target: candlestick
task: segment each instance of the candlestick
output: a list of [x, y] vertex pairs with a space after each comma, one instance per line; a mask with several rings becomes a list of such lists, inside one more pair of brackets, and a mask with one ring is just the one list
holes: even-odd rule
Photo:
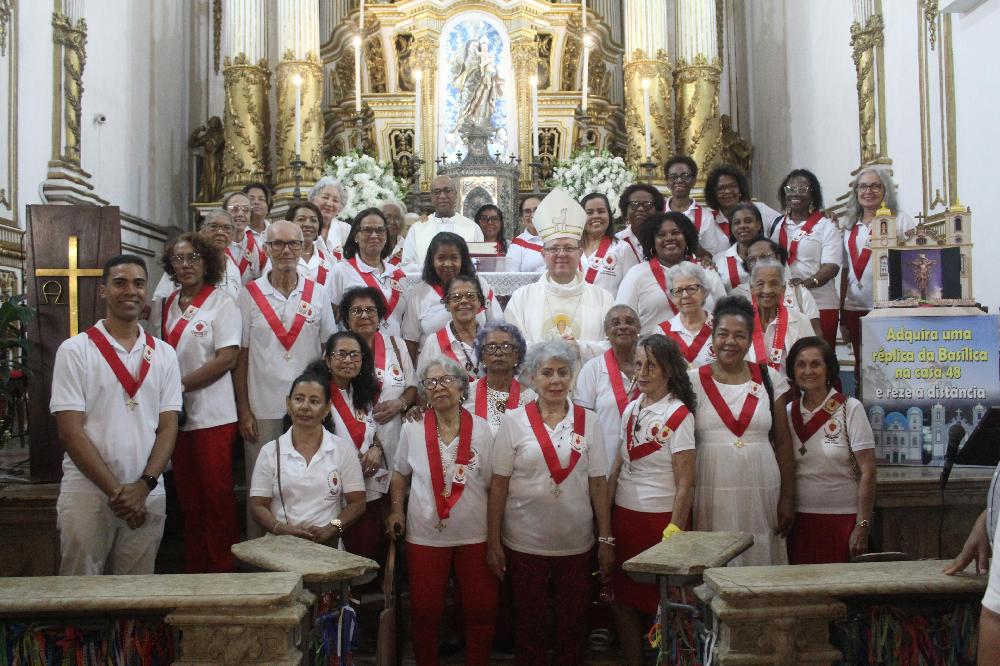
[[422, 69], [416, 69], [413, 74], [415, 83], [415, 110], [414, 137], [413, 154], [417, 155], [421, 153], [422, 126]]
[[643, 108], [644, 118], [645, 140], [645, 160], [651, 161], [651, 123], [650, 110], [649, 89], [650, 83], [649, 79], [643, 79], [641, 84], [643, 92]]
[[297, 74], [292, 77], [292, 82], [295, 87], [295, 112], [294, 116], [295, 124], [295, 152], [296, 156], [301, 155], [301, 97], [302, 77]]
[[360, 0], [359, 25], [359, 29], [363, 35], [364, 29], [364, 16], [365, 2], [364, 0]]
[[587, 0], [582, 0], [582, 28], [585, 32], [587, 28]]
[[362, 40], [360, 35], [354, 37], [353, 43], [355, 50], [355, 113], [360, 113], [362, 105], [361, 94], [361, 52]]
[[539, 155], [539, 118], [538, 95], [538, 76], [530, 76], [532, 112], [532, 136], [533, 156]]
[[588, 108], [589, 78], [589, 53], [591, 46], [591, 37], [586, 33], [583, 37], [583, 45], [582, 84], [582, 91], [581, 108], [585, 113]]

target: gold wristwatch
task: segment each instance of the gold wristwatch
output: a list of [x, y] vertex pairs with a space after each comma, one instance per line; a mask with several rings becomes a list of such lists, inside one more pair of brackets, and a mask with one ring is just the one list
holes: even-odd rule
[[337, 528], [338, 532], [338, 536], [343, 534], [344, 532], [343, 522], [339, 518], [335, 518], [330, 521], [330, 525]]
[[856, 526], [859, 527], [866, 528], [870, 528], [870, 521], [866, 519], [862, 519], [856, 523]]

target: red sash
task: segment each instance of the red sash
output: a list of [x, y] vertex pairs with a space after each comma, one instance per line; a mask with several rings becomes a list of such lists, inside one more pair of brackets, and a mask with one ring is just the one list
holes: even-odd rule
[[737, 438], [736, 446], [741, 448], [742, 444], [740, 439], [747, 429], [752, 419], [759, 401], [759, 393], [764, 390], [761, 373], [759, 365], [748, 363], [752, 380], [755, 384], [745, 398], [739, 417], [735, 419], [729, 406], [722, 397], [712, 375], [712, 365], [702, 366], [699, 370], [699, 377], [702, 387], [715, 410], [725, 425]]
[[515, 237], [511, 242], [512, 245], [516, 245], [536, 252], [541, 253], [543, 249], [542, 246], [525, 240], [519, 237]]
[[720, 211], [714, 209], [710, 209], [717, 224], [720, 228], [725, 234], [727, 238], [731, 238], [730, 222], [726, 221], [718, 221], [721, 215]]
[[598, 267], [605, 257], [608, 250], [612, 244], [612, 240], [609, 236], [604, 236], [601, 241], [596, 251], [595, 255], [591, 258], [590, 265], [587, 270], [585, 276], [585, 281], [592, 285], [598, 274]]
[[241, 277], [244, 275], [251, 264], [247, 257], [247, 253], [245, 250], [239, 262], [237, 262], [230, 248], [226, 248], [225, 252], [233, 261], [237, 267]]
[[533, 401], [525, 406], [525, 411], [535, 437], [539, 444], [551, 477], [556, 485], [561, 484], [574, 469], [582, 454], [582, 446], [585, 433], [585, 409], [577, 405], [573, 405], [573, 439], [570, 458], [566, 467], [560, 465], [556, 451], [541, 416], [537, 401]]
[[437, 341], [442, 353], [447, 357], [455, 361], [460, 366], [466, 369], [469, 375], [470, 382], [476, 379], [474, 372], [469, 372], [465, 364], [459, 360], [452, 347], [449, 326], [447, 325], [437, 331], [436, 336]]
[[605, 363], [608, 371], [609, 379], [616, 402], [617, 407], [620, 415], [622, 415], [629, 402], [639, 397], [639, 391], [634, 388], [630, 394], [626, 395], [626, 390], [623, 383], [620, 368], [614, 355], [612, 350], [608, 349], [604, 354]]
[[[797, 251], [800, 238], [793, 239], [789, 245], [784, 222], [788, 219], [787, 215], [780, 221], [779, 243], [788, 250], [788, 265], [793, 264], [797, 258]], [[808, 217], [800, 231], [801, 236], [806, 236], [810, 234], [813, 229], [823, 217], [823, 211], [817, 211]]]
[[731, 256], [727, 256], [726, 259], [727, 270], [729, 274], [729, 280], [732, 289], [736, 287], [742, 282], [737, 265], [736, 257]]
[[664, 270], [658, 259], [655, 257], [647, 262], [654, 277], [663, 292], [669, 307], [673, 314], [677, 314], [678, 310], [673, 303], [668, 292]]
[[806, 443], [838, 410], [846, 400], [845, 396], [835, 391], [820, 409], [812, 416], [808, 422], [804, 422], [801, 407], [801, 401], [797, 400], [792, 403], [791, 410], [791, 420], [796, 434], [802, 444]]
[[401, 263], [401, 254], [395, 254], [387, 259], [387, 263], [392, 265], [397, 266]]
[[306, 321], [315, 285], [314, 281], [305, 278], [299, 305], [290, 329], [286, 330], [279, 318], [256, 283], [252, 281], [245, 286], [247, 291], [258, 307], [275, 335], [286, 351], [286, 360], [290, 359], [290, 352]]
[[757, 364], [765, 362], [776, 370], [780, 370], [784, 349], [789, 317], [788, 310], [784, 303], [783, 299], [778, 301], [775, 333], [769, 354], [765, 352], [764, 335], [765, 330], [760, 318], [756, 297], [752, 297], [753, 306], [755, 315], [755, 325], [752, 340]]
[[331, 402], [347, 429], [351, 439], [359, 452], [363, 446], [367, 429], [366, 421], [357, 419], [354, 411], [344, 398], [342, 390], [331, 380], [330, 388], [331, 398]]
[[390, 281], [390, 287], [392, 294], [391, 298], [387, 301], [378, 282], [370, 272], [364, 272], [359, 268], [356, 255], [347, 261], [360, 276], [366, 285], [377, 290], [382, 296], [386, 311], [385, 319], [388, 320], [391, 316], [399, 301], [401, 296], [402, 290], [392, 286], [394, 280], [398, 286], [400, 280], [405, 278], [405, 273], [398, 269], [391, 274]]
[[689, 365], [694, 363], [705, 344], [711, 337], [713, 331], [707, 320], [704, 324], [702, 328], [689, 346], [684, 342], [681, 334], [671, 329], [669, 320], [659, 325], [665, 335], [672, 338], [677, 344], [682, 354], [687, 361]]
[[425, 441], [432, 487], [439, 521], [449, 518], [450, 511], [458, 501], [464, 489], [468, 465], [471, 460], [472, 451], [471, 442], [473, 423], [472, 417], [466, 409], [460, 409], [459, 439], [451, 488], [445, 486], [443, 462], [437, 436], [436, 415], [433, 409], [428, 409], [423, 416]]
[[247, 260], [247, 256], [256, 251], [258, 262], [258, 269], [262, 271], [267, 262], [268, 258], [262, 247], [258, 244], [252, 231], [248, 228], [246, 231], [247, 238], [246, 251], [244, 255], [244, 260]]
[[155, 337], [145, 332], [145, 347], [138, 377], [133, 377], [119, 358], [108, 339], [95, 325], [85, 331], [88, 336], [97, 348], [129, 397], [125, 404], [129, 409], [133, 409], [137, 403], [134, 397], [142, 385], [148, 373], [151, 363], [153, 350], [155, 349]]
[[213, 285], [204, 285], [184, 312], [171, 331], [167, 331], [167, 317], [171, 306], [180, 293], [179, 289], [173, 292], [165, 301], [162, 307], [161, 324], [161, 338], [172, 347], [176, 349], [181, 337], [189, 322], [197, 313], [215, 289]]
[[864, 247], [859, 250], [857, 246], [857, 238], [859, 229], [863, 223], [858, 223], [852, 229], [849, 236], [848, 247], [851, 263], [854, 273], [858, 282], [861, 282], [864, 273], [871, 257], [871, 251], [868, 247]]
[[679, 426], [684, 419], [690, 414], [690, 410], [682, 403], [670, 416], [663, 425], [663, 429], [653, 434], [655, 439], [635, 446], [633, 439], [635, 435], [634, 427], [638, 409], [634, 410], [628, 419], [626, 431], [626, 441], [629, 460], [634, 461], [649, 455], [661, 449], [669, 437]]
[[[488, 419], [487, 388], [487, 379], [484, 377], [479, 380], [477, 386], [474, 407], [475, 414], [481, 418]], [[521, 391], [521, 385], [515, 378], [511, 383], [508, 399], [505, 404], [505, 410], [511, 410], [518, 408]]]
[[695, 208], [693, 223], [696, 231], [700, 233], [701, 226], [702, 222], [702, 210], [701, 206], [696, 205]]

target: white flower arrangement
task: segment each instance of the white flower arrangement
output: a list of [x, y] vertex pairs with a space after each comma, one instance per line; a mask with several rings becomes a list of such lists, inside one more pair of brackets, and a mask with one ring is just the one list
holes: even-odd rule
[[338, 218], [350, 222], [357, 213], [367, 208], [376, 206], [389, 199], [404, 200], [407, 190], [393, 172], [391, 164], [379, 161], [373, 157], [355, 151], [344, 155], [334, 156], [328, 160], [324, 168], [324, 175], [332, 176], [340, 182], [346, 194], [346, 202]]
[[579, 152], [568, 160], [557, 163], [554, 170], [552, 180], [553, 185], [564, 189], [577, 199], [593, 192], [604, 194], [611, 204], [613, 217], [618, 216], [618, 200], [621, 193], [627, 186], [636, 182], [635, 174], [627, 167], [623, 159], [605, 150], [598, 153], [590, 148]]

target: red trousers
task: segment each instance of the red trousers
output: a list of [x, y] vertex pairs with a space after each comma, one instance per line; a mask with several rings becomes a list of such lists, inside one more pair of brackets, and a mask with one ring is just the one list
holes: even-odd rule
[[621, 564], [663, 540], [662, 533], [672, 520], [672, 513], [639, 512], [615, 505], [613, 509], [613, 533], [616, 541], [615, 566], [613, 580], [615, 600], [619, 604], [632, 607], [648, 614], [656, 613], [660, 599], [658, 585], [654, 583], [640, 583], [630, 578], [622, 568]]
[[368, 501], [364, 513], [350, 528], [346, 530], [342, 539], [345, 550], [353, 554], [359, 555], [376, 561], [381, 567], [385, 566], [388, 548], [384, 530], [382, 510], [385, 495], [375, 500]]
[[488, 666], [496, 621], [498, 581], [486, 565], [486, 543], [481, 543], [452, 547], [435, 547], [418, 545], [406, 543], [410, 584], [412, 636], [415, 659], [418, 666], [434, 666], [439, 664], [439, 629], [443, 612], [448, 581], [453, 565], [461, 596], [465, 641], [465, 664], [475, 666]]
[[834, 349], [836, 349], [839, 321], [839, 309], [819, 309], [820, 321], [820, 325], [823, 339]]
[[[506, 549], [507, 571], [512, 581], [515, 612], [515, 664], [527, 666], [536, 666], [547, 663], [546, 652], [552, 647], [552, 665], [574, 666], [584, 663], [588, 621], [591, 552], [568, 556], [544, 556], [528, 554]], [[554, 637], [547, 630], [548, 591], [550, 578], [554, 589], [555, 601]]]
[[850, 536], [856, 522], [856, 514], [818, 514], [797, 512], [794, 525], [788, 537], [788, 555], [790, 564], [848, 563], [850, 559]]
[[222, 573], [235, 571], [234, 559], [230, 549], [239, 539], [232, 469], [232, 449], [237, 433], [237, 425], [233, 423], [204, 429], [178, 432], [172, 459], [174, 475], [183, 518], [185, 564], [187, 573]]

